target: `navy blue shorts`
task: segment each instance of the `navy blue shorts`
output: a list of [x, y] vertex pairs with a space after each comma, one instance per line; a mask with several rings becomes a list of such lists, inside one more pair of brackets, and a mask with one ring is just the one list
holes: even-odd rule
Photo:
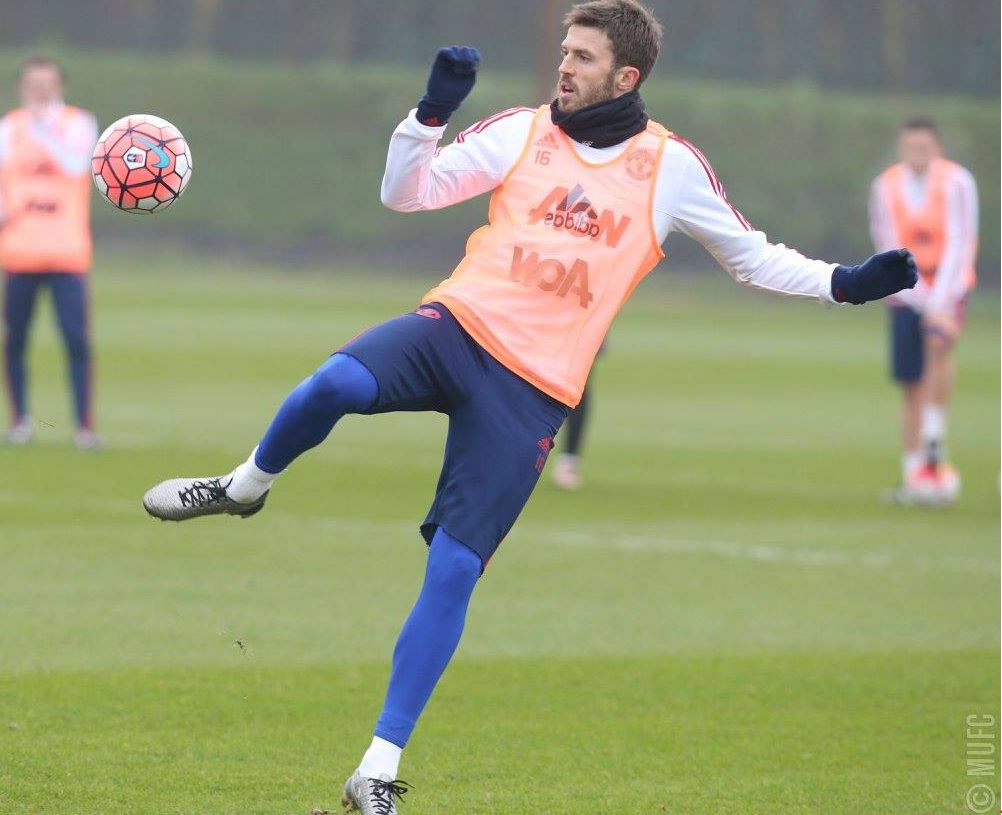
[[924, 367], [924, 343], [921, 315], [907, 306], [890, 306], [889, 311], [889, 318], [891, 349], [891, 371], [894, 381], [904, 384], [912, 384], [921, 380]]
[[366, 331], [338, 350], [357, 359], [373, 373], [379, 388], [378, 400], [366, 413], [374, 414], [398, 411], [437, 411], [450, 416], [444, 460], [433, 504], [420, 530], [429, 544], [438, 526], [477, 552], [485, 565], [508, 533], [536, 485], [558, 431], [570, 409], [523, 380], [495, 360], [467, 334], [444, 306], [432, 303]]

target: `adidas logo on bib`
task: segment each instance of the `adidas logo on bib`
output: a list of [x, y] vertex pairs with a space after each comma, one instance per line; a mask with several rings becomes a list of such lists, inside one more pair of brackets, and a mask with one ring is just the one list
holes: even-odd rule
[[555, 150], [560, 148], [560, 144], [555, 136], [552, 132], [548, 132], [542, 137], [536, 140], [533, 144], [542, 149]]
[[569, 190], [564, 187], [555, 187], [538, 206], [529, 212], [529, 224], [533, 225], [542, 221], [545, 226], [568, 231], [572, 234], [597, 240], [604, 236], [607, 246], [614, 248], [618, 245], [631, 220], [629, 216], [618, 217], [610, 210], [597, 211], [579, 183]]

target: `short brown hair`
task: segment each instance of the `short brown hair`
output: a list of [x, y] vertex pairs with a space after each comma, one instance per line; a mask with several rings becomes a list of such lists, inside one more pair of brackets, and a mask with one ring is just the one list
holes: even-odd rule
[[61, 64], [55, 59], [51, 57], [43, 55], [34, 55], [26, 58], [19, 63], [16, 69], [16, 78], [19, 83], [28, 71], [34, 68], [55, 68], [59, 76], [60, 82], [65, 82], [65, 72]]
[[611, 40], [615, 69], [627, 66], [637, 68], [639, 72], [638, 86], [649, 76], [658, 58], [662, 37], [662, 27], [652, 11], [636, 0], [592, 0], [574, 5], [563, 21], [566, 28], [575, 25], [601, 29]]
[[923, 130], [932, 134], [936, 139], [941, 141], [941, 135], [938, 123], [933, 116], [926, 114], [922, 114], [911, 117], [903, 122], [901, 126], [901, 131], [910, 130]]

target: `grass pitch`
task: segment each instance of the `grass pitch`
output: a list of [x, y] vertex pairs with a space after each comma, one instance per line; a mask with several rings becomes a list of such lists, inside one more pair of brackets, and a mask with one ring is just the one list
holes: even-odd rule
[[[1000, 778], [967, 776], [966, 716], [998, 713], [999, 325], [993, 302], [977, 300], [962, 346], [950, 450], [966, 481], [962, 502], [952, 511], [893, 508], [878, 499], [897, 474], [896, 395], [885, 380], [883, 309], [829, 309], [743, 293], [717, 273], [677, 279], [670, 271], [644, 284], [616, 326], [596, 373], [596, 403], [583, 492], [563, 495], [544, 480], [476, 593], [463, 643], [406, 752], [401, 775], [416, 786], [404, 806], [408, 813], [808, 813], [962, 813], [972, 784]], [[336, 810], [340, 784], [358, 761], [381, 703], [391, 645], [420, 584], [424, 552], [415, 528], [431, 500], [446, 421], [436, 414], [350, 418], [283, 477], [260, 517], [212, 519], [181, 525], [156, 524], [141, 511], [140, 495], [163, 476], [222, 473], [247, 454], [284, 394], [341, 342], [372, 323], [408, 309], [435, 277], [389, 277], [364, 270], [282, 277], [274, 270], [212, 266], [201, 260], [166, 259], [140, 275], [121, 257], [102, 260], [95, 281], [99, 416], [110, 447], [96, 456], [72, 450], [61, 359], [47, 310], [35, 331], [33, 413], [42, 423], [39, 442], [28, 450], [0, 449], [0, 813], [10, 815], [222, 814], [303, 815], [315, 807]]]

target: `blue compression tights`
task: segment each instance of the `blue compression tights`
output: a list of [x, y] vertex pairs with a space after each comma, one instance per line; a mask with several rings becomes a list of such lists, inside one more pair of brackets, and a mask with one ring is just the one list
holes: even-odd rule
[[255, 457], [255, 463], [260, 469], [270, 473], [280, 473], [298, 456], [321, 443], [330, 433], [337, 421], [346, 414], [365, 411], [373, 405], [378, 395], [378, 386], [371, 372], [353, 357], [339, 353], [333, 355], [311, 376], [298, 385], [284, 401], [259, 445]]
[[400, 747], [405, 746], [426, 703], [449, 662], [460, 640], [471, 595], [482, 570], [482, 563], [478, 554], [439, 528], [434, 535], [429, 551], [425, 577], [420, 595], [401, 631], [394, 651], [391, 675], [383, 710], [373, 734]]
[[[449, 662], [460, 640], [471, 595], [482, 570], [481, 556], [439, 528], [434, 536], [429, 551], [424, 582], [420, 595], [401, 631], [394, 651], [391, 675], [383, 711], [374, 734], [401, 747], [405, 746], [426, 703]], [[260, 443], [255, 458], [257, 466], [267, 472], [280, 473], [298, 456], [322, 442], [343, 415], [368, 410], [378, 398], [378, 386], [370, 371], [354, 358], [344, 354], [335, 354], [288, 395]]]

